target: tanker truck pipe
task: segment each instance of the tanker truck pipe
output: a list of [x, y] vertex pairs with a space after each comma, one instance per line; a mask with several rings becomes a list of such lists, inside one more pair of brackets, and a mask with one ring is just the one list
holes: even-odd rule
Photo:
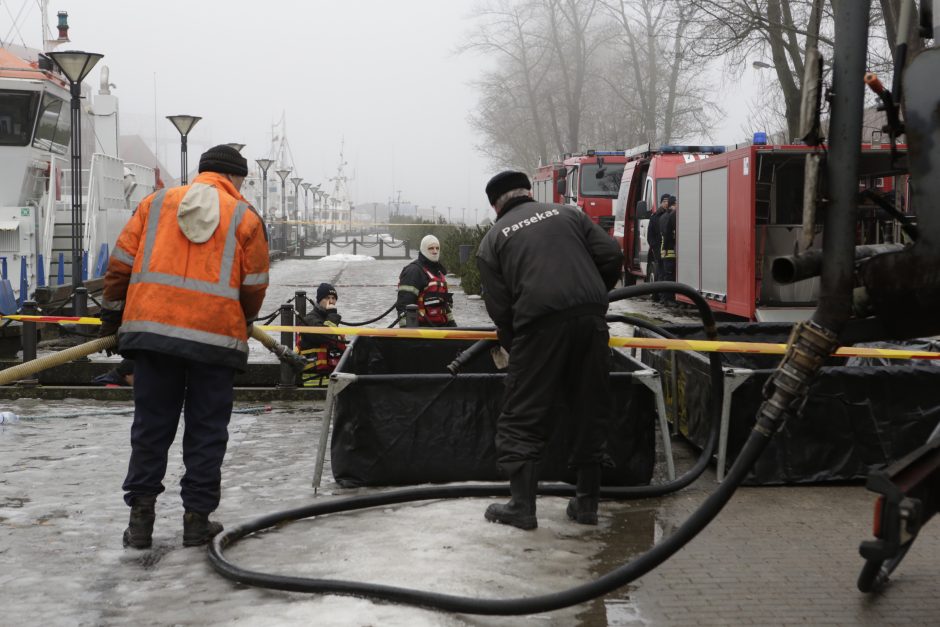
[[[821, 249], [812, 249], [801, 254], [778, 257], [772, 261], [771, 271], [774, 281], [781, 284], [790, 284], [798, 281], [815, 277], [821, 275], [823, 268], [823, 254]], [[903, 251], [905, 246], [901, 244], [883, 244], [856, 246], [854, 254], [856, 263], [879, 254]]]

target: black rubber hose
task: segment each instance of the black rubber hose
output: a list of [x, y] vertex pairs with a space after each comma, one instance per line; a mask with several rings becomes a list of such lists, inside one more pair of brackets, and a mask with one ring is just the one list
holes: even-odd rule
[[[403, 603], [451, 612], [492, 615], [515, 615], [545, 612], [570, 606], [599, 597], [633, 581], [662, 563], [698, 534], [723, 508], [765, 447], [771, 435], [753, 431], [723, 483], [674, 533], [635, 559], [592, 582], [559, 592], [528, 598], [504, 599], [478, 599], [362, 582], [271, 575], [239, 568], [225, 559], [224, 550], [245, 536], [290, 521], [328, 514], [416, 501], [447, 498], [504, 496], [509, 492], [506, 486], [476, 485], [418, 488], [333, 500], [266, 516], [233, 528], [215, 537], [209, 549], [209, 560], [217, 572], [232, 580], [261, 587], [291, 591], [339, 594]], [[623, 288], [610, 293], [611, 300], [655, 293], [679, 293], [688, 296], [699, 307], [709, 339], [713, 339], [716, 333], [715, 322], [707, 303], [692, 289], [679, 284], [659, 283]], [[717, 438], [719, 411], [722, 393], [720, 357], [714, 353], [710, 362], [713, 388], [712, 405], [714, 420], [711, 436], [697, 465], [704, 471]], [[690, 483], [700, 472], [690, 479], [691, 471], [669, 484], [618, 489], [604, 489], [601, 495], [653, 495], [643, 488], [662, 488], [673, 486], [671, 491]], [[571, 486], [545, 486], [539, 494], [572, 493]]]
[[627, 324], [650, 331], [668, 339], [679, 339], [677, 336], [659, 326], [654, 324], [643, 318], [638, 317], [625, 314], [609, 314], [605, 317], [607, 322], [619, 322]]
[[235, 581], [260, 587], [298, 592], [310, 592], [348, 595], [408, 604], [451, 612], [492, 615], [516, 615], [546, 612], [585, 602], [608, 593], [633, 581], [660, 565], [692, 539], [714, 519], [731, 497], [767, 444], [769, 437], [753, 431], [725, 480], [674, 533], [630, 562], [607, 573], [596, 580], [567, 590], [529, 598], [479, 599], [383, 585], [349, 581], [272, 575], [240, 568], [226, 561], [223, 554], [225, 549], [247, 535], [290, 521], [322, 515], [414, 501], [445, 498], [501, 496], [506, 492], [486, 486], [431, 487], [355, 497], [317, 504], [263, 517], [225, 532], [215, 537], [209, 549], [209, 560], [217, 572]]

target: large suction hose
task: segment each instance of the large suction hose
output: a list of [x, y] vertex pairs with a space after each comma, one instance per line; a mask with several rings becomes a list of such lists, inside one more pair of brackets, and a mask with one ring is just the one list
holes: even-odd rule
[[[92, 340], [88, 342], [5, 369], [0, 372], [0, 385], [7, 385], [26, 378], [41, 371], [73, 361], [100, 351], [117, 347], [117, 335], [111, 335]], [[252, 326], [249, 336], [260, 342], [280, 359], [291, 365], [298, 372], [304, 369], [306, 361], [299, 355], [277, 342], [268, 334]]]
[[[589, 583], [555, 593], [528, 598], [502, 599], [479, 599], [383, 585], [349, 581], [273, 575], [240, 568], [225, 559], [224, 550], [246, 536], [287, 522], [311, 517], [409, 502], [444, 498], [505, 496], [509, 493], [506, 486], [474, 485], [416, 488], [333, 500], [269, 515], [230, 529], [215, 537], [209, 549], [209, 560], [217, 572], [234, 581], [261, 587], [291, 591], [339, 594], [403, 603], [453, 612], [493, 615], [517, 615], [551, 611], [584, 602], [608, 593], [638, 578], [661, 564], [693, 538], [720, 512], [765, 447], [772, 433], [754, 430], [749, 438], [724, 482], [676, 532], [632, 561]], [[713, 428], [708, 443], [695, 467], [676, 480], [663, 485], [626, 488], [603, 488], [601, 495], [607, 498], [620, 498], [656, 496], [685, 487], [701, 474], [712, 454], [717, 437], [722, 391], [722, 375], [720, 357], [712, 353], [710, 361], [713, 388], [712, 401]], [[657, 283], [623, 288], [610, 293], [610, 301], [656, 293], [680, 293], [691, 299], [700, 310], [709, 340], [716, 337], [716, 324], [707, 303], [695, 290], [681, 284]], [[540, 486], [539, 494], [567, 496], [574, 492], [570, 485]]]
[[56, 353], [38, 358], [0, 371], [0, 385], [6, 385], [21, 380], [46, 369], [64, 364], [91, 354], [117, 346], [117, 335], [103, 337], [60, 351]]

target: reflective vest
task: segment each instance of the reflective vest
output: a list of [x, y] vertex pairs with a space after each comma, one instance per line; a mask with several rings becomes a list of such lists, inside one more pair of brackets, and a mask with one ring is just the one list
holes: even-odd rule
[[[121, 233], [111, 256], [105, 283], [103, 308], [124, 310], [118, 339], [120, 351], [149, 350], [243, 370], [248, 363], [247, 320], [258, 315], [268, 283], [269, 252], [263, 221], [223, 175], [209, 172], [198, 175], [192, 185], [160, 190], [142, 202]], [[216, 188], [219, 207], [219, 223], [206, 241], [197, 244], [186, 237], [178, 223], [177, 210], [190, 188], [198, 184]]]
[[452, 295], [449, 293], [445, 275], [441, 273], [435, 273], [427, 268], [422, 266], [429, 280], [428, 285], [419, 293], [417, 302], [419, 318], [419, 325], [432, 326], [443, 326], [454, 319], [451, 310]]
[[[342, 336], [315, 335], [307, 334], [317, 338], [317, 344], [307, 349], [302, 349], [302, 343], [310, 346], [311, 342], [308, 336], [305, 342], [304, 335], [298, 334], [296, 342], [297, 352], [308, 358], [308, 363], [305, 367], [302, 377], [304, 386], [321, 386], [325, 384], [328, 377], [336, 367], [346, 348], [346, 343]], [[337, 327], [333, 322], [325, 321], [323, 326]]]

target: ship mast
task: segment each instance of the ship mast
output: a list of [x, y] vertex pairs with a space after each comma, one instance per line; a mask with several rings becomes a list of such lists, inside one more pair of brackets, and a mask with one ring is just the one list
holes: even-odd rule
[[329, 179], [333, 184], [333, 191], [331, 195], [331, 202], [333, 203], [331, 221], [333, 223], [347, 223], [351, 230], [352, 224], [352, 206], [349, 196], [347, 183], [350, 180], [345, 173], [345, 166], [349, 164], [344, 160], [344, 139], [342, 139], [339, 157], [339, 163], [336, 176]]

